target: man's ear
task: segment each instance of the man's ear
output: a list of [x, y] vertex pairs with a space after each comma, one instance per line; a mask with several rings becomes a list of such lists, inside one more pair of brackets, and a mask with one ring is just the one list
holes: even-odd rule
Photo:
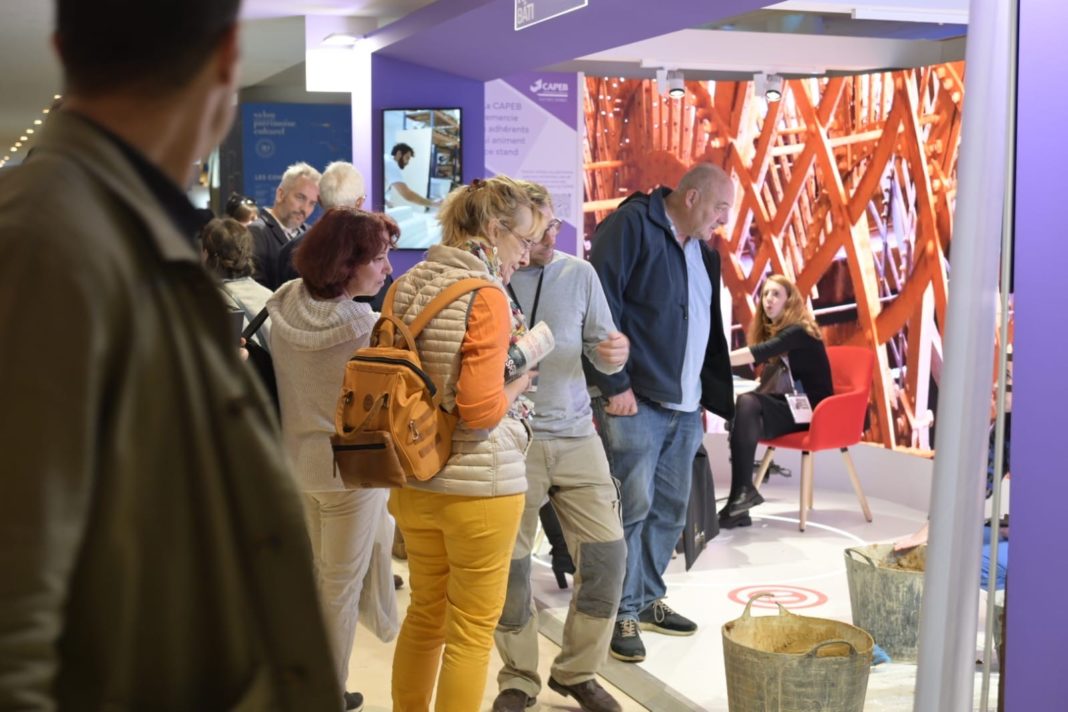
[[274, 201], [276, 205], [282, 202], [285, 196], [285, 192], [281, 185], [276, 188], [275, 201]]
[[221, 83], [236, 88], [238, 81], [238, 77], [240, 54], [240, 45], [238, 24], [235, 22], [222, 33], [217, 46], [215, 59], [217, 80]]
[[686, 191], [685, 203], [688, 208], [694, 207], [700, 201], [700, 192], [697, 188], [692, 188]]
[[355, 203], [355, 207], [358, 209], [362, 209], [366, 196], [361, 196], [356, 199]]

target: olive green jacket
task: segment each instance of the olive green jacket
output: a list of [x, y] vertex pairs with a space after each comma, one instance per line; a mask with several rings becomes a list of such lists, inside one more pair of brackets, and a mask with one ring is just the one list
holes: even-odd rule
[[216, 285], [202, 269], [189, 239], [180, 233], [119, 148], [83, 119], [59, 111], [51, 116], [30, 159], [0, 180], [0, 709], [341, 710], [342, 703], [318, 606], [301, 510], [262, 391], [240, 360]]

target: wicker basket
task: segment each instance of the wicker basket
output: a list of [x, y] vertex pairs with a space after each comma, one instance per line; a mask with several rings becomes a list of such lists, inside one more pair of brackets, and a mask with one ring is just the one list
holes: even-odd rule
[[917, 547], [904, 555], [896, 556], [890, 543], [849, 548], [844, 552], [851, 605], [853, 624], [869, 632], [877, 643], [897, 662], [915, 662], [917, 658], [920, 612], [922, 599], [926, 546]]
[[749, 615], [752, 601], [772, 594], [760, 594], [749, 601], [741, 617], [724, 625], [722, 629], [729, 712], [862, 712], [871, 662], [873, 640], [865, 631], [843, 622], [792, 614], [779, 604], [779, 615], [756, 617]]

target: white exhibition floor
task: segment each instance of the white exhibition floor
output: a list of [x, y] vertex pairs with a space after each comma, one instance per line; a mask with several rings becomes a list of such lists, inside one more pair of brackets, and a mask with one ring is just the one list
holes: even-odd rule
[[[859, 475], [873, 511], [873, 523], [864, 520], [836, 452], [818, 454], [815, 466], [815, 501], [806, 532], [798, 532], [799, 454], [776, 452], [776, 463], [792, 469], [793, 477], [772, 476], [762, 491], [768, 501], [753, 511], [754, 526], [724, 531], [710, 543], [688, 573], [681, 554], [671, 563], [667, 575], [669, 606], [700, 624], [696, 636], [674, 637], [642, 632], [648, 656], [643, 663], [631, 664], [608, 659], [601, 674], [627, 710], [693, 710], [726, 711], [728, 707], [720, 627], [741, 614], [746, 600], [753, 592], [770, 590], [795, 613], [851, 622], [851, 614], [843, 551], [849, 546], [897, 539], [916, 530], [925, 522], [931, 470], [930, 460], [864, 445], [852, 449]], [[361, 628], [350, 668], [350, 687], [367, 695], [367, 711], [388, 710], [390, 645], [380, 644]], [[911, 711], [916, 665], [896, 662], [872, 668], [864, 710]], [[542, 656], [552, 658], [571, 592], [558, 590], [545, 556], [536, 555], [532, 584], [541, 613]], [[719, 498], [726, 497], [729, 476], [724, 435], [708, 435], [706, 440]], [[577, 705], [546, 690], [539, 696], [541, 710], [579, 710]], [[501, 663], [494, 652], [487, 680], [484, 709], [489, 710], [496, 692], [495, 675]], [[991, 709], [996, 706], [997, 673], [991, 681]], [[773, 604], [768, 604], [754, 615], [773, 615]], [[977, 665], [976, 704], [978, 710], [980, 678]], [[549, 659], [544, 659], [541, 668], [547, 679]], [[982, 626], [976, 650], [982, 651]]]

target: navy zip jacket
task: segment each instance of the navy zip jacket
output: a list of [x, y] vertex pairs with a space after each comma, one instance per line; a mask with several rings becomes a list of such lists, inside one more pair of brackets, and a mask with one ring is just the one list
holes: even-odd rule
[[[683, 249], [673, 234], [666, 214], [664, 200], [672, 190], [660, 187], [650, 194], [634, 193], [600, 224], [595, 231], [590, 259], [599, 276], [615, 321], [630, 341], [630, 357], [623, 372], [606, 376], [584, 363], [588, 383], [597, 387], [605, 397], [632, 389], [636, 396], [662, 403], [682, 402], [680, 377], [683, 364], [689, 312], [687, 272]], [[720, 309], [720, 256], [702, 241], [701, 251], [712, 287], [710, 334], [701, 373], [701, 405], [715, 414], [728, 419], [733, 417], [734, 407], [732, 376]]]

